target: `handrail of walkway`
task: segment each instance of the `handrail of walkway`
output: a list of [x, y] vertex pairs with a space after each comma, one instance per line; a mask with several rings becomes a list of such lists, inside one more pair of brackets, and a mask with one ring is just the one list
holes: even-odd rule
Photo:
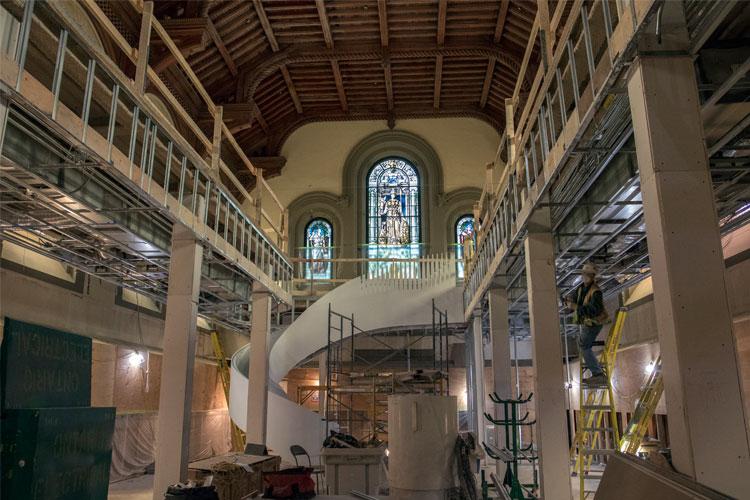
[[[23, 5], [15, 56], [0, 54], [2, 87], [11, 100], [21, 105], [31, 106], [47, 121], [51, 120], [102, 159], [102, 164], [119, 172], [156, 208], [169, 212], [171, 218], [182, 221], [202, 239], [272, 291], [281, 300], [288, 302], [293, 270], [285, 251], [277, 245], [286, 246], [285, 213], [277, 197], [239, 147], [199, 81], [196, 86], [209, 108], [219, 115], [214, 124], [214, 138], [209, 140], [141, 54], [148, 53], [148, 35], [153, 28], [180, 63], [187, 74], [193, 74], [185, 68], [186, 62], [164, 29], [152, 15], [153, 2], [141, 4], [144, 14], [141, 42], [138, 49], [132, 47], [93, 0], [81, 0], [94, 20], [136, 67], [135, 78], [128, 77], [119, 66], [68, 13], [63, 2], [38, 2], [27, 0]], [[259, 197], [253, 198], [221, 158], [222, 137], [227, 141], [251, 173], [257, 174], [258, 192], [268, 193], [268, 198], [279, 206], [281, 219], [276, 225], [262, 209]], [[159, 91], [210, 155], [210, 162], [201, 155], [190, 140], [145, 94], [147, 80]], [[32, 32], [35, 43], [46, 46], [57, 45], [51, 82], [46, 81], [45, 75], [29, 73], [30, 63], [43, 64], [26, 58]], [[93, 106], [109, 110], [106, 134], [88, 121]], [[86, 76], [81, 98], [69, 89], [67, 94], [61, 91], [76, 75]], [[272, 241], [261, 228], [265, 219], [277, 234], [277, 242]], [[257, 211], [255, 217], [248, 215], [244, 207], [249, 205]]]
[[[541, 47], [542, 59], [521, 114], [515, 119], [522, 82], [520, 77], [512, 98], [506, 100], [506, 130], [483, 189], [482, 204], [475, 209], [482, 222], [477, 232], [477, 250], [467, 268], [464, 292], [465, 315], [468, 319], [493, 281], [496, 272], [513, 246], [524, 234], [529, 216], [544, 201], [551, 183], [568, 159], [599, 108], [604, 105], [617, 76], [632, 55], [634, 45], [660, 1], [656, 0], [627, 0], [617, 3], [615, 11], [611, 11], [611, 3], [605, 0], [595, 0], [591, 3], [576, 0], [572, 2], [559, 2], [551, 18], [545, 2], [540, 2], [521, 68], [521, 76], [525, 72], [537, 41]], [[570, 10], [562, 30], [557, 29], [567, 6]], [[507, 161], [503, 162], [500, 155], [507, 154]], [[503, 169], [497, 181], [497, 169]]]

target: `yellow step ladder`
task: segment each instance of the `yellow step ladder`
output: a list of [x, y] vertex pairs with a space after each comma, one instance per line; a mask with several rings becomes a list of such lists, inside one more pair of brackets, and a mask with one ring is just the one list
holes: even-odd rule
[[[585, 386], [579, 383], [579, 410], [576, 432], [570, 456], [575, 458], [575, 475], [579, 477], [580, 499], [583, 500], [596, 491], [584, 488], [586, 479], [598, 479], [602, 475], [595, 475], [596, 471], [592, 471], [592, 464], [595, 456], [602, 456], [614, 453], [617, 449], [620, 439], [611, 379], [624, 323], [627, 313], [625, 309], [620, 309], [608, 334], [604, 349], [599, 356], [599, 361], [606, 375], [606, 383], [598, 386]], [[580, 381], [584, 378], [583, 358], [579, 355]]]
[[630, 454], [636, 455], [643, 439], [648, 429], [648, 425], [654, 413], [663, 392], [662, 364], [661, 355], [659, 355], [653, 366], [636, 405], [633, 414], [624, 431], [622, 439], [620, 443], [620, 451]]
[[[211, 332], [211, 338], [214, 350], [214, 354], [218, 365], [218, 369], [228, 407], [229, 403], [229, 399], [230, 373], [228, 364], [217, 332]], [[230, 418], [232, 446], [232, 451], [243, 451], [245, 442], [245, 434]]]

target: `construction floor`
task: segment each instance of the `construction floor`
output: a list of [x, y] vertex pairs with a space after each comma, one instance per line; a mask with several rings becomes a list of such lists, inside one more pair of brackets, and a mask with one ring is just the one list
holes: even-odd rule
[[[108, 500], [153, 500], [153, 475], [145, 475], [110, 484]], [[520, 476], [522, 481], [526, 483], [531, 481], [533, 474], [531, 467], [522, 466], [519, 471]], [[347, 495], [320, 495], [315, 498], [322, 500], [336, 500], [351, 499], [355, 497]], [[579, 498], [579, 479], [571, 476], [572, 498]], [[587, 480], [586, 485], [586, 489], [592, 489], [597, 486], [598, 480]], [[484, 469], [489, 479], [489, 472], [494, 471], [494, 466], [489, 466]]]

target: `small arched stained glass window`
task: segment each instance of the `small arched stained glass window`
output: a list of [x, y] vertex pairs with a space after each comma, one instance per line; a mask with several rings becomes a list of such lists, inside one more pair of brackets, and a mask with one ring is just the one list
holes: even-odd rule
[[464, 215], [458, 219], [455, 225], [455, 237], [456, 249], [457, 269], [458, 278], [461, 279], [464, 277], [464, 264], [465, 246], [467, 241], [473, 241], [475, 228], [474, 225], [474, 217], [470, 215]]
[[306, 259], [310, 260], [307, 265], [306, 274], [306, 279], [330, 279], [332, 276], [332, 264], [330, 260], [326, 261], [325, 259], [331, 259], [332, 255], [333, 231], [330, 222], [322, 218], [316, 218], [308, 223], [305, 230], [305, 251]]

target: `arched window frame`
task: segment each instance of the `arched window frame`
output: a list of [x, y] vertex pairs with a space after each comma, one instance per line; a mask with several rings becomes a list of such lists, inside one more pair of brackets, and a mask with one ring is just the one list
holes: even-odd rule
[[461, 238], [463, 232], [461, 228], [465, 222], [470, 221], [472, 226], [471, 233], [467, 236], [473, 239], [475, 235], [475, 220], [473, 214], [466, 214], [459, 216], [454, 224], [454, 229], [453, 233], [455, 238], [456, 252], [455, 252], [457, 263], [457, 276], [460, 280], [464, 278], [464, 241], [466, 237]]
[[[417, 167], [406, 159], [398, 157], [385, 157], [374, 163], [365, 176], [365, 230], [366, 253], [369, 258], [415, 259], [421, 256], [422, 234], [421, 180]], [[390, 191], [397, 190], [402, 213], [408, 227], [408, 242], [399, 244], [383, 244], [381, 232], [387, 217], [382, 214], [382, 204]], [[406, 183], [384, 184], [380, 180], [392, 169], [399, 170], [406, 178]], [[377, 275], [390, 265], [386, 262], [370, 262], [368, 269], [369, 275]]]
[[[303, 240], [305, 243], [305, 259], [332, 259], [332, 248], [334, 239], [333, 226], [328, 219], [321, 217], [315, 217], [306, 224], [303, 235]], [[332, 279], [332, 262], [308, 262], [305, 271], [305, 279]], [[320, 246], [315, 245], [311, 238], [311, 230], [317, 226], [321, 226], [328, 232], [326, 245]]]

